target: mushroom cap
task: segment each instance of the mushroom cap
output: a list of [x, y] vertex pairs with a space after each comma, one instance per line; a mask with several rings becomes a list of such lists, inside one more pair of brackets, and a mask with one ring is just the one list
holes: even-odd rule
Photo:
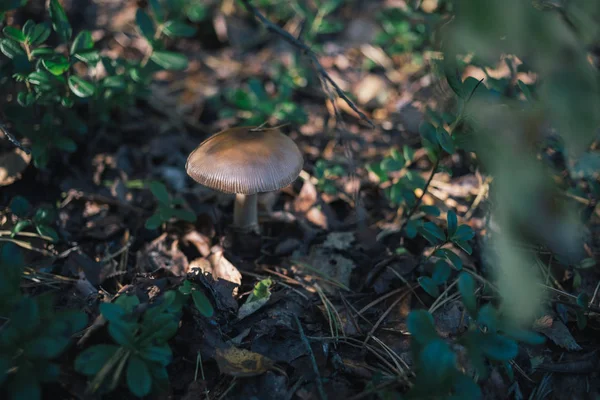
[[294, 141], [276, 129], [248, 127], [237, 127], [222, 131], [205, 140], [189, 155], [186, 165], [186, 170], [189, 176], [199, 183], [212, 189], [225, 193], [232, 193], [249, 195], [264, 192], [276, 191], [291, 184], [298, 176], [302, 169], [304, 160], [300, 151]]

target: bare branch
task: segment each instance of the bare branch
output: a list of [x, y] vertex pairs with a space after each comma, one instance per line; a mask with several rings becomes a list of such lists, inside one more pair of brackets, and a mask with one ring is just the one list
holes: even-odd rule
[[375, 127], [374, 123], [362, 112], [358, 108], [346, 95], [342, 90], [326, 71], [319, 61], [316, 53], [307, 45], [301, 40], [296, 38], [272, 22], [267, 18], [252, 4], [250, 0], [242, 0], [242, 2], [248, 11], [254, 15], [265, 27], [268, 30], [280, 36], [289, 43], [300, 50], [310, 59], [321, 78], [333, 88], [337, 96], [347, 103], [350, 108], [360, 116], [360, 118], [367, 122], [371, 127]]

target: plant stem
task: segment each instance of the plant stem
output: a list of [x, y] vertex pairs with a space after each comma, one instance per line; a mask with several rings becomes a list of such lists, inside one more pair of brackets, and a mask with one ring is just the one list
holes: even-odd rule
[[407, 215], [406, 218], [401, 227], [399, 232], [401, 235], [408, 223], [421, 204], [423, 199], [434, 176], [437, 172], [437, 169], [439, 165], [439, 159], [440, 161], [439, 155], [435, 162], [430, 176], [428, 180], [422, 190], [423, 192]]
[[245, 232], [258, 231], [257, 208], [257, 194], [248, 195], [240, 194], [236, 194], [234, 208], [234, 227], [239, 230]]

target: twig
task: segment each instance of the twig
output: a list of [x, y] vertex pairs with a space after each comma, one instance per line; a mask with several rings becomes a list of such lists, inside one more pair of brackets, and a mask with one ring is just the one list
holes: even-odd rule
[[8, 129], [4, 123], [0, 122], [0, 129], [4, 134], [7, 140], [15, 146], [23, 151], [27, 154], [29, 155], [31, 153], [30, 149], [25, 148], [21, 143]]
[[405, 220], [400, 228], [400, 233], [401, 235], [410, 219], [417, 210], [421, 204], [424, 197], [425, 196], [434, 176], [437, 172], [437, 170], [439, 163], [439, 156], [434, 165], [431, 174], [428, 180], [422, 190], [422, 193], [413, 207], [407, 215]]
[[289, 43], [304, 52], [311, 61], [318, 73], [335, 91], [338, 96], [355, 112], [372, 127], [375, 127], [374, 123], [362, 112], [358, 108], [346, 95], [342, 90], [326, 71], [319, 61], [315, 52], [301, 40], [295, 37], [272, 22], [267, 18], [252, 4], [250, 0], [242, 0], [242, 2], [248, 11], [252, 14], [264, 25], [266, 29], [280, 36]]
[[315, 379], [317, 387], [321, 400], [327, 400], [327, 396], [324, 390], [322, 383], [320, 374], [316, 360], [313, 352], [309, 342], [304, 332], [301, 324], [297, 316], [294, 317], [298, 326], [298, 330], [302, 341], [307, 349], [311, 360], [312, 367], [316, 377]]

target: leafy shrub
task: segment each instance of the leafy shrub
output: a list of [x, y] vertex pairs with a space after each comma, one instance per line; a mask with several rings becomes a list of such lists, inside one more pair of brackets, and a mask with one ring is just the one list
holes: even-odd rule
[[[162, 19], [163, 11], [159, 2], [152, 0], [154, 19], [143, 10], [138, 10], [136, 17], [140, 31], [150, 42], [150, 50], [141, 61], [134, 61], [104, 56], [95, 47], [91, 32], [84, 30], [75, 35], [65, 12], [58, 0], [48, 2], [50, 21], [37, 24], [29, 19], [22, 27], [6, 26], [3, 30], [4, 37], [0, 40], [0, 50], [9, 60], [8, 68], [13, 79], [6, 88], [13, 93], [16, 101], [6, 105], [6, 111], [16, 135], [32, 139], [33, 164], [41, 169], [46, 166], [53, 149], [68, 152], [77, 151], [77, 141], [96, 125], [111, 125], [111, 112], [132, 106], [137, 99], [146, 95], [148, 85], [154, 72], [162, 69], [179, 70], [187, 68], [188, 62], [186, 56], [165, 49], [164, 37], [180, 37], [193, 35], [196, 29], [177, 19]], [[53, 31], [58, 44], [55, 48], [47, 45]], [[96, 73], [99, 64], [103, 65], [106, 75], [101, 77]], [[80, 116], [87, 107], [88, 121], [83, 121]]]
[[10, 242], [0, 246], [0, 268], [2, 275], [0, 282], [0, 315], [2, 322], [0, 328], [0, 393], [5, 392], [6, 398], [35, 400], [42, 398], [41, 384], [57, 381], [60, 371], [60, 365], [55, 361], [69, 346], [72, 335], [82, 330], [87, 324], [87, 316], [79, 311], [57, 310], [51, 294], [45, 294], [34, 297], [23, 295], [19, 288], [24, 266], [23, 259], [17, 247]]

